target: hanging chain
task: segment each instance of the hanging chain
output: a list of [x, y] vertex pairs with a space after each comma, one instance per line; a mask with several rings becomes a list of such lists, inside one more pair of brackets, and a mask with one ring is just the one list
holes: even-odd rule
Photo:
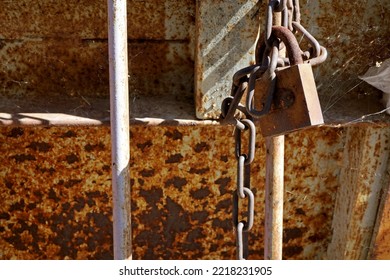
[[[236, 227], [237, 251], [237, 259], [244, 259], [244, 232], [246, 233], [252, 228], [254, 219], [254, 195], [250, 188], [250, 164], [253, 162], [255, 150], [255, 145], [256, 131], [254, 123], [248, 119], [242, 119], [241, 122], [245, 129], [241, 130], [240, 125], [236, 126], [235, 134], [237, 165], [237, 189], [234, 193], [233, 198], [233, 220]], [[247, 199], [247, 207], [246, 220], [239, 221], [239, 199], [243, 200]], [[249, 135], [248, 154], [241, 153], [242, 131], [249, 131]], [[246, 251], [245, 255], [247, 255]]]
[[[256, 136], [256, 128], [252, 118], [259, 118], [269, 113], [274, 97], [276, 81], [276, 68], [288, 66], [293, 62], [298, 59], [304, 63], [309, 63], [313, 66], [323, 62], [327, 56], [326, 48], [320, 46], [317, 41], [300, 23], [299, 0], [270, 0], [267, 7], [264, 40], [259, 39], [256, 45], [255, 54], [255, 64], [244, 68], [236, 72], [233, 76], [231, 95], [223, 100], [221, 107], [221, 123], [235, 125], [235, 150], [237, 161], [237, 185], [233, 197], [233, 221], [236, 233], [237, 259], [244, 259], [248, 256], [247, 236], [253, 225], [254, 215], [254, 196], [250, 184], [250, 166], [254, 159]], [[272, 34], [278, 32], [278, 28], [284, 28], [291, 31], [291, 37], [295, 33], [299, 33], [307, 39], [311, 47], [307, 52], [299, 49], [300, 57], [279, 57], [279, 51], [286, 46]], [[260, 110], [255, 109], [254, 95], [256, 80], [261, 77], [266, 79], [268, 86], [267, 97]], [[273, 22], [273, 12], [281, 12], [282, 18], [282, 27], [274, 27]], [[249, 132], [247, 153], [242, 152], [241, 143], [245, 132]], [[246, 219], [240, 221], [239, 217], [245, 211], [240, 211], [240, 206], [247, 203]], [[246, 98], [245, 105], [240, 103], [246, 92]], [[289, 40], [287, 35], [282, 41]]]

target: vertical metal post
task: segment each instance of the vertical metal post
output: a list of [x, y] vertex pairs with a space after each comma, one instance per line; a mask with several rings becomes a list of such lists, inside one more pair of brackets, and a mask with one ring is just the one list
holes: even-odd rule
[[131, 236], [130, 186], [129, 162], [130, 156], [129, 115], [128, 84], [128, 65], [127, 42], [127, 15], [126, 0], [108, 0], [108, 11], [109, 55], [110, 89], [110, 106], [111, 128], [112, 170], [113, 215], [113, 227], [114, 259], [132, 259]]
[[[265, 209], [265, 235], [264, 258], [267, 260], [282, 260], [283, 230], [283, 214], [284, 180], [284, 147], [285, 139], [284, 134], [280, 136], [272, 137], [268, 137], [265, 139], [266, 147], [266, 164]], [[274, 21], [274, 25], [281, 25], [281, 12], [275, 12], [273, 16]]]
[[264, 258], [268, 260], [282, 260], [283, 229], [283, 205], [284, 183], [283, 176], [284, 178], [284, 135], [281, 136], [269, 137], [265, 138], [266, 144], [266, 177], [265, 200], [265, 241]]

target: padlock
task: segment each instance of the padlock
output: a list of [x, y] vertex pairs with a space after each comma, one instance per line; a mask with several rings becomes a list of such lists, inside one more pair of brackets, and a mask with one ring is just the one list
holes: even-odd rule
[[[273, 95], [272, 105], [268, 113], [259, 118], [259, 123], [262, 135], [266, 137], [285, 134], [311, 126], [320, 125], [324, 123], [315, 81], [311, 65], [303, 62], [300, 49], [297, 40], [291, 31], [285, 27], [275, 26], [272, 29], [272, 34], [277, 38], [281, 39], [286, 47], [288, 56], [290, 60], [290, 66], [276, 69], [276, 88]], [[260, 107], [266, 102], [268, 92], [267, 92], [264, 79], [260, 79], [256, 80], [255, 89], [255, 106]]]

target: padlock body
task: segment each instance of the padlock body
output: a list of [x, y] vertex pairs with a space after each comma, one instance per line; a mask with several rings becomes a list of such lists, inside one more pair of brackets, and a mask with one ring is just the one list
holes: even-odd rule
[[[294, 131], [312, 126], [323, 124], [323, 117], [312, 69], [311, 64], [298, 64], [283, 69], [276, 72], [276, 88], [270, 112], [259, 119], [260, 126], [262, 135], [266, 137], [286, 134]], [[258, 83], [256, 80], [255, 94], [255, 98], [261, 102], [265, 101], [267, 92], [264, 88], [263, 83], [260, 78]]]

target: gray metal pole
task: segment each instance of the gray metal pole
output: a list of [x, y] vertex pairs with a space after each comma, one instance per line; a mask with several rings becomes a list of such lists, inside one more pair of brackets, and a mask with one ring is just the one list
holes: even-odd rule
[[131, 220], [130, 197], [130, 174], [129, 170], [130, 148], [129, 123], [128, 77], [127, 31], [127, 15], [126, 0], [108, 0], [109, 61], [110, 83], [110, 106], [111, 128], [112, 170], [113, 215], [113, 227], [114, 259], [132, 259], [131, 236]]

